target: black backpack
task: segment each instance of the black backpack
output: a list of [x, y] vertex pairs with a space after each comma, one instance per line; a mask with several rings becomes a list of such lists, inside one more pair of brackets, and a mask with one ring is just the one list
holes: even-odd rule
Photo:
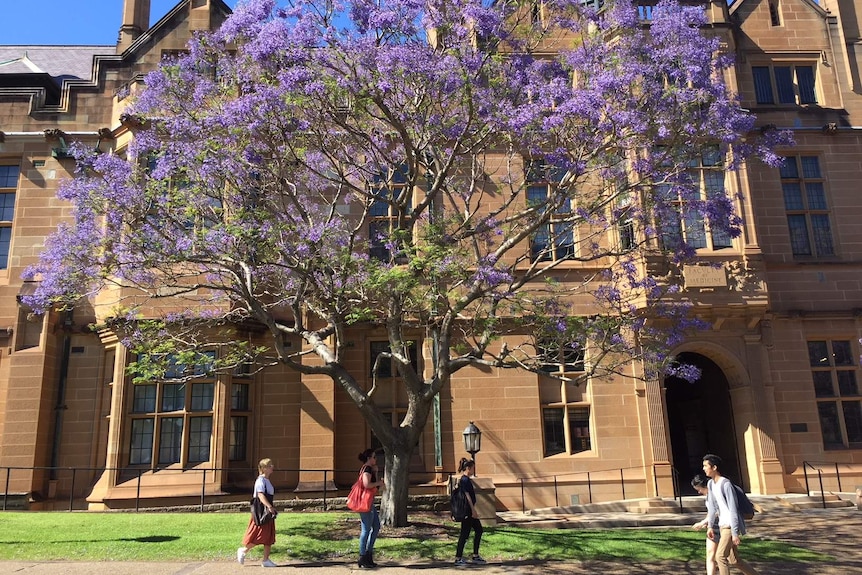
[[747, 521], [754, 518], [755, 510], [754, 506], [741, 487], [735, 484], [732, 484], [735, 490], [737, 505], [737, 512], [743, 519]]
[[471, 514], [469, 505], [466, 499], [466, 494], [456, 485], [452, 491], [450, 497], [450, 508], [452, 519], [459, 522], [466, 520]]

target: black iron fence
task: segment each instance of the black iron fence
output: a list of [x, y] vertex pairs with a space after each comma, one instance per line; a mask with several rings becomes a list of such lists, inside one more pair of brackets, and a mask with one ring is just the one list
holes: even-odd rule
[[[55, 510], [58, 502], [68, 500], [68, 511], [75, 510], [76, 500], [81, 506], [104, 472], [115, 472], [117, 479], [112, 489], [121, 488], [128, 492], [133, 489], [133, 495], [122, 499], [133, 500], [134, 511], [155, 506], [152, 500], [197, 501], [194, 505], [202, 511], [209, 502], [245, 501], [258, 473], [256, 468], [217, 467], [165, 468], [53, 467], [30, 467], [0, 466], [0, 478], [3, 487], [1, 504], [4, 511], [9, 509], [11, 500], [34, 497], [42, 501], [53, 501]], [[271, 479], [278, 492], [302, 493], [307, 496], [322, 500], [320, 507], [328, 509], [333, 498], [346, 495], [355, 478], [358, 470], [281, 468], [273, 472]], [[434, 491], [445, 487], [453, 471], [417, 471], [409, 473], [412, 491]], [[156, 486], [162, 491], [169, 490], [171, 486], [177, 487], [177, 493], [154, 496], [149, 490]], [[33, 484], [45, 484], [44, 490], [16, 489], [16, 484]], [[300, 475], [314, 478], [309, 486], [298, 490], [298, 479]], [[213, 476], [220, 471], [224, 475], [219, 482], [218, 493], [213, 493]], [[45, 478], [32, 482], [32, 474], [43, 474]], [[199, 486], [199, 495], [193, 495], [192, 490], [195, 485]]]
[[[662, 493], [658, 466], [654, 465], [652, 471], [654, 490], [651, 494], [648, 489], [649, 478], [645, 473], [645, 468], [641, 466], [614, 468], [550, 475], [522, 477], [518, 479], [522, 512], [526, 512], [530, 501], [529, 508], [544, 507], [561, 507], [561, 495], [564, 507], [574, 504], [574, 500], [590, 504], [594, 503], [594, 496], [598, 493], [600, 501], [624, 500], [630, 498], [647, 498], [654, 493], [656, 497], [673, 497], [678, 499], [680, 511], [683, 507], [678, 471], [674, 468], [670, 467], [671, 488], [666, 493]], [[553, 505], [549, 504], [551, 487], [553, 491]]]

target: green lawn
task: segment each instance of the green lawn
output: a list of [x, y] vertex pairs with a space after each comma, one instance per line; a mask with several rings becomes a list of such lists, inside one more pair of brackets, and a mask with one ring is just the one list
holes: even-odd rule
[[[3, 512], [0, 516], [0, 560], [156, 561], [168, 558], [172, 560], [233, 560], [248, 521], [246, 513], [115, 513]], [[650, 562], [663, 560], [702, 561], [704, 533], [683, 529], [540, 530], [501, 526], [487, 528], [482, 545], [482, 556], [504, 560], [579, 559], [608, 559]], [[273, 549], [273, 558], [278, 561], [353, 558], [356, 554], [359, 525], [356, 515], [341, 513], [284, 513], [277, 519], [277, 541]], [[457, 535], [456, 525], [432, 515], [415, 515], [410, 527], [399, 529], [384, 528], [376, 547], [378, 557], [393, 560], [420, 559], [448, 560], [453, 556]], [[775, 560], [805, 562], [835, 560], [830, 557], [779, 542], [746, 538], [746, 558], [763, 561]], [[253, 550], [250, 558], [257, 558], [259, 551]]]

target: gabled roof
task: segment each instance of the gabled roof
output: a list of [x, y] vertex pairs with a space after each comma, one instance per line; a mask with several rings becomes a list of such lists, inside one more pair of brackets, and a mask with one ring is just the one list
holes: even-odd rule
[[96, 55], [112, 55], [116, 47], [112, 45], [102, 46], [52, 46], [27, 45], [23, 46], [0, 46], [0, 75], [39, 74], [47, 74], [59, 88], [66, 79], [90, 80], [93, 69], [93, 60]]
[[[122, 54], [116, 54], [117, 45], [63, 46], [31, 45], [0, 45], [0, 95], [22, 96], [30, 98], [31, 111], [55, 112], [68, 110], [70, 91], [76, 87], [97, 87], [102, 66], [127, 62], [135, 63], [142, 53], [146, 53], [152, 40], [170, 32], [173, 19], [185, 10], [192, 0], [181, 0], [166, 15], [134, 41]], [[225, 16], [233, 12], [222, 0], [210, 0], [212, 10]]]

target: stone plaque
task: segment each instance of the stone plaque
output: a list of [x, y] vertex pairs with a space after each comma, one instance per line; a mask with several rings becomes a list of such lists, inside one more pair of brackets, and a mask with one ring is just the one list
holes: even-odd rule
[[692, 265], [686, 265], [683, 269], [683, 274], [686, 288], [698, 288], [727, 287], [728, 283], [726, 273], [724, 267], [715, 268], [710, 266]]

